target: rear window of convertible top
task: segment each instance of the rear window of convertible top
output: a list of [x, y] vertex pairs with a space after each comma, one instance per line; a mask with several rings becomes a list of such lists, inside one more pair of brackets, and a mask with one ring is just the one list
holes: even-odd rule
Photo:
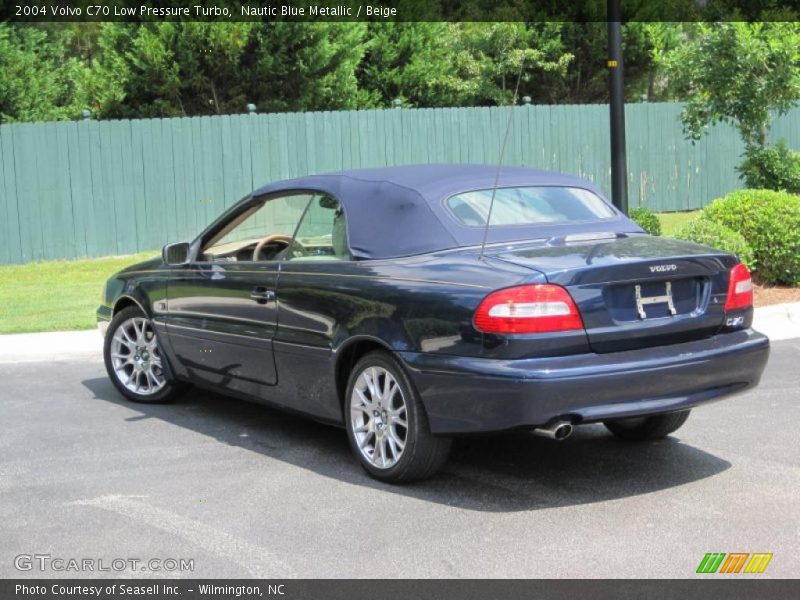
[[[607, 219], [615, 216], [613, 209], [601, 198], [589, 190], [575, 187], [543, 186], [498, 188], [495, 191], [494, 204], [491, 210], [491, 226], [509, 226], [576, 222]], [[446, 202], [448, 208], [458, 221], [467, 226], [485, 226], [491, 202], [493, 189], [486, 189], [461, 193], [448, 198]]]

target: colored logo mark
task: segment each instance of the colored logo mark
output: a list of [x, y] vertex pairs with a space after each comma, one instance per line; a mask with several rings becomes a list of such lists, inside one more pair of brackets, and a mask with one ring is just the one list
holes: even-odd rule
[[737, 574], [741, 573], [752, 574], [756, 574], [763, 573], [774, 555], [770, 553], [706, 553], [696, 570], [697, 573], [710, 574], [714, 573], [725, 574]]

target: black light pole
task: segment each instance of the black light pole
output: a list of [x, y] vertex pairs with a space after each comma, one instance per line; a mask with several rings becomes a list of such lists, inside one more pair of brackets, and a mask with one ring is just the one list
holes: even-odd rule
[[610, 125], [611, 159], [612, 200], [617, 208], [627, 214], [628, 210], [624, 102], [623, 60], [621, 43], [620, 0], [608, 0], [607, 4], [608, 34], [608, 42], [609, 56], [608, 60], [610, 91]]

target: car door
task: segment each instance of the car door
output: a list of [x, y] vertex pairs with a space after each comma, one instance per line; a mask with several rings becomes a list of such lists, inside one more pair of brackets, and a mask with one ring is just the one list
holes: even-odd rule
[[261, 397], [265, 390], [278, 382], [272, 345], [277, 322], [276, 289], [280, 259], [285, 255], [295, 230], [313, 195], [298, 191], [247, 203], [201, 241], [196, 260], [174, 271], [168, 284], [166, 326], [170, 349], [178, 370], [190, 380]]
[[371, 306], [368, 299], [360, 298], [356, 290], [358, 282], [358, 262], [352, 260], [349, 250], [345, 217], [339, 202], [328, 194], [312, 199], [281, 265], [278, 287], [278, 329], [275, 336], [274, 345], [276, 362], [281, 379], [281, 394], [293, 408], [326, 420], [339, 421], [341, 416], [333, 370], [333, 347], [336, 339], [351, 323], [350, 316]]

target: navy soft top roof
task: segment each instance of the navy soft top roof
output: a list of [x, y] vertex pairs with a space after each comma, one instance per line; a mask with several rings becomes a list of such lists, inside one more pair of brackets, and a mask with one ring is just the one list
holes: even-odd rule
[[[254, 197], [290, 190], [314, 190], [329, 194], [341, 201], [347, 221], [349, 244], [353, 256], [361, 258], [388, 258], [413, 255], [458, 247], [478, 245], [483, 241], [484, 228], [462, 225], [446, 208], [444, 199], [466, 191], [492, 188], [495, 184], [497, 166], [459, 164], [455, 165], [418, 165], [350, 170], [311, 176], [277, 182], [261, 187], [253, 193]], [[500, 173], [498, 187], [510, 187], [544, 185], [577, 187], [591, 190], [603, 199], [603, 194], [591, 183], [583, 179], [547, 171], [504, 166]], [[598, 222], [520, 226], [494, 226], [489, 229], [488, 243], [505, 242], [597, 231]], [[603, 221], [602, 231], [641, 232], [640, 228], [618, 212], [617, 217]]]

